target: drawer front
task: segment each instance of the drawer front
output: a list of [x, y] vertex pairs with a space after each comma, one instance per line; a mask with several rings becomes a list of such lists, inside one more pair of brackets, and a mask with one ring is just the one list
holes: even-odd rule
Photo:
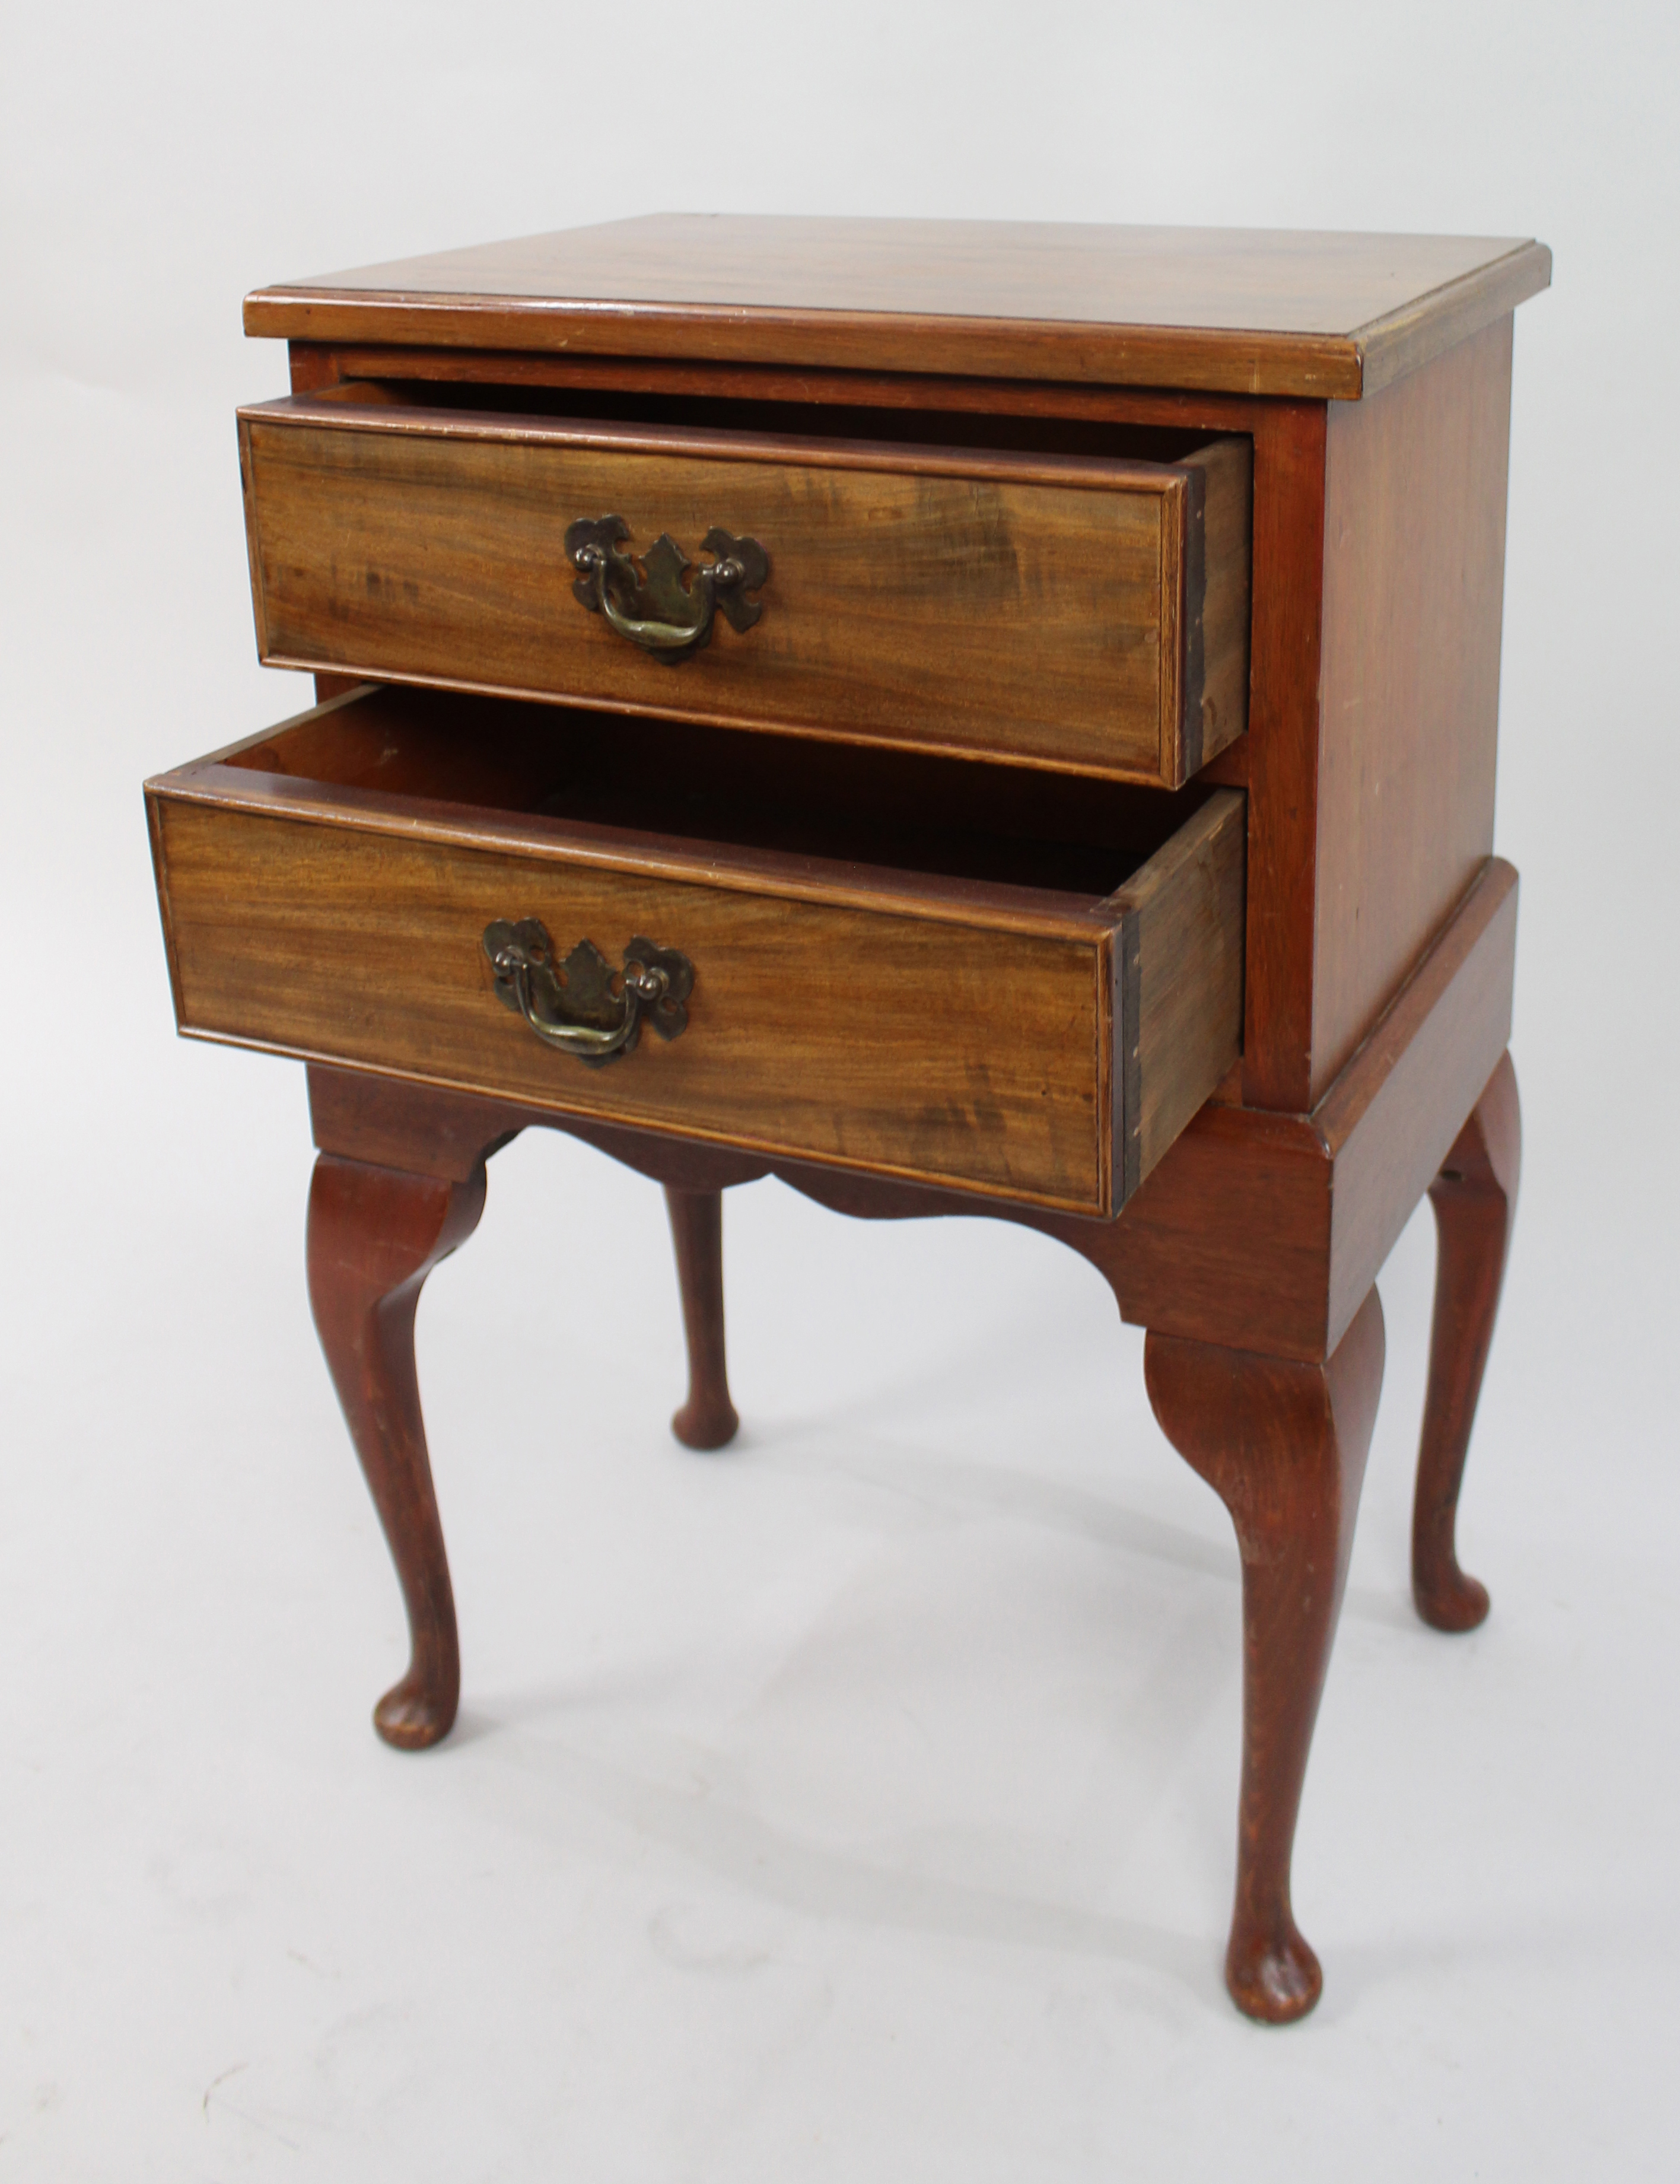
[[[708, 886], [166, 799], [158, 809], [158, 841], [183, 1029], [507, 1096], [534, 1105], [1090, 1212], [1110, 1206], [1112, 956], [1108, 933], [1009, 929]], [[481, 938], [492, 920], [540, 919], [563, 954], [587, 935], [615, 966], [633, 937], [682, 951], [696, 971], [686, 1029], [670, 1043], [643, 1034], [633, 1051], [598, 1068], [549, 1049], [498, 998]]]
[[[1181, 464], [1163, 465], [584, 426], [298, 398], [241, 413], [242, 453], [259, 651], [272, 664], [446, 685], [1023, 761], [1177, 787], [1247, 724], [1249, 454], [1246, 441], [1220, 441]], [[579, 600], [565, 538], [574, 521], [622, 517], [627, 552], [641, 558], [664, 533], [701, 570], [713, 529], [758, 541], [769, 561], [749, 628], [716, 615], [709, 642], [675, 663], [644, 650]]]

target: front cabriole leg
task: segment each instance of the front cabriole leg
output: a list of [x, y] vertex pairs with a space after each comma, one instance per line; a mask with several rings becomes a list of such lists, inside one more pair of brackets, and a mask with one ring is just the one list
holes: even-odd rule
[[453, 1724], [459, 1693], [459, 1658], [452, 1588], [431, 1471], [417, 1381], [413, 1329], [420, 1289], [432, 1268], [473, 1233], [486, 1200], [486, 1174], [481, 1160], [464, 1181], [440, 1178], [321, 1152], [314, 1170], [308, 1217], [308, 1276], [313, 1314], [331, 1375], [398, 1572], [409, 1624], [412, 1652], [406, 1673], [374, 1708], [375, 1728], [390, 1745], [419, 1749], [440, 1741]]
[[1227, 1983], [1238, 2007], [1252, 2017], [1278, 2024], [1301, 2017], [1316, 2003], [1323, 1981], [1318, 1960], [1293, 1922], [1290, 1889], [1291, 1855], [1303, 1782], [1347, 1570], [1358, 1500], [1380, 1392], [1385, 1350], [1382, 1307], [1373, 1288], [1332, 1357], [1323, 1364], [1305, 1363], [1150, 1333], [1146, 1346], [1146, 1381], [1156, 1418], [1175, 1447], [1224, 1499], [1234, 1522], [1242, 1558], [1244, 1639], [1243, 1734], [1236, 1901], [1227, 1960]]

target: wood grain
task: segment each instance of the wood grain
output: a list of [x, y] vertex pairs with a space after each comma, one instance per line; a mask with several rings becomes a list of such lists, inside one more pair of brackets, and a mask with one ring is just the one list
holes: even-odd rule
[[[653, 385], [684, 398], [711, 390], [784, 405], [810, 399], [902, 410], [930, 406], [943, 415], [966, 408], [987, 418], [1017, 415], [1249, 438], [1254, 448], [1251, 733], [1216, 758], [1210, 777], [1250, 788], [1243, 1095], [1249, 1104], [1299, 1113], [1310, 1105], [1317, 836], [1318, 682], [1326, 414], [1322, 403], [1256, 400], [1219, 394], [855, 374], [827, 376], [648, 360], [524, 357], [418, 350], [402, 360], [419, 371], [448, 369], [462, 379], [506, 384], [515, 370], [569, 386], [576, 376], [632, 393]], [[345, 354], [343, 368], [385, 376], [401, 352], [382, 349]]]
[[[1251, 1106], [1305, 1112], [1327, 1080], [1314, 1067], [1315, 979], [1337, 975], [1331, 956], [1319, 963], [1321, 669], [1328, 417], [1323, 403], [1245, 400], [1226, 395], [944, 379], [920, 382], [912, 376], [799, 375], [752, 367], [718, 368], [652, 360], [483, 356], [418, 350], [408, 361], [418, 372], [445, 368], [500, 383], [511, 370], [609, 381], [626, 405], [643, 386], [664, 387], [670, 399], [704, 397], [707, 389], [774, 404], [777, 418], [802, 400], [903, 410], [926, 402], [943, 415], [969, 408], [989, 420], [1014, 415], [1249, 438], [1254, 448], [1250, 733], [1214, 758], [1212, 775], [1250, 788], [1243, 1099]], [[398, 351], [364, 351], [354, 369], [387, 373]], [[1400, 970], [1421, 944], [1413, 938]], [[1240, 752], [1240, 774], [1226, 770]], [[1327, 934], [1333, 953], [1343, 936]]]
[[1329, 412], [1326, 465], [1310, 1098], [1321, 1095], [1492, 850], [1503, 593], [1512, 326], [1509, 316], [1382, 394]]
[[[269, 664], [413, 680], [1042, 763], [1176, 786], [1246, 724], [1247, 448], [1194, 471], [1211, 482], [1193, 587], [1182, 561], [1191, 476], [1178, 465], [832, 443], [292, 401], [242, 412], [242, 461], [259, 654]], [[761, 621], [742, 635], [720, 623], [706, 649], [675, 667], [630, 646], [575, 599], [563, 536], [573, 518], [622, 514], [640, 551], [668, 531], [693, 559], [713, 525], [760, 539], [771, 560]], [[1183, 633], [1196, 629], [1198, 682], [1187, 743]]]
[[[162, 822], [186, 1030], [518, 1100], [545, 1108], [663, 1127], [754, 1148], [963, 1182], [975, 1188], [1107, 1211], [1106, 1112], [1099, 1122], [1099, 1052], [1111, 1039], [1103, 936], [1070, 939], [905, 916], [604, 871], [532, 850], [520, 856], [170, 801]], [[688, 1030], [669, 1045], [646, 1039], [633, 1056], [601, 1072], [548, 1050], [494, 996], [479, 936], [493, 919], [541, 918], [563, 950], [587, 935], [613, 961], [636, 933], [683, 950], [698, 969]]]
[[1505, 313], [1549, 281], [1550, 253], [1523, 240], [937, 221], [833, 220], [662, 214], [434, 255], [257, 290], [245, 300], [246, 332], [313, 342], [389, 343], [582, 354], [677, 355], [691, 359], [1194, 387], [1270, 395], [1355, 398]]

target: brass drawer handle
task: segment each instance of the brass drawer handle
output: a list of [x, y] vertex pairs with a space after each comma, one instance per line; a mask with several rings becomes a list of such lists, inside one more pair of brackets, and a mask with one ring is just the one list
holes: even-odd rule
[[492, 966], [496, 994], [507, 1007], [520, 1014], [543, 1043], [597, 1067], [634, 1049], [643, 1018], [663, 1039], [675, 1039], [687, 1026], [686, 1002], [693, 988], [694, 969], [687, 957], [637, 936], [625, 949], [620, 992], [613, 993], [613, 968], [592, 941], [583, 938], [558, 967], [549, 933], [538, 920], [525, 919], [515, 923], [495, 920], [483, 932], [482, 948]]
[[707, 532], [702, 545], [715, 559], [694, 571], [692, 584], [686, 588], [681, 579], [692, 565], [669, 533], [662, 533], [641, 557], [642, 567], [622, 547], [631, 527], [622, 516], [609, 515], [596, 520], [581, 519], [570, 524], [565, 536], [565, 549], [578, 572], [573, 593], [589, 611], [601, 614], [617, 633], [670, 665], [701, 650], [709, 640], [715, 611], [720, 610], [738, 633], [751, 628], [762, 615], [762, 603], [746, 597], [767, 581], [769, 560], [759, 542], [715, 527]]

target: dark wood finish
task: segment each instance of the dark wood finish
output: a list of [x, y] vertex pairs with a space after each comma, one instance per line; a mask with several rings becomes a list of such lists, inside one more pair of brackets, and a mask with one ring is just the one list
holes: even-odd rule
[[687, 1398], [671, 1419], [672, 1432], [683, 1445], [700, 1451], [720, 1449], [734, 1438], [740, 1422], [727, 1387], [725, 1346], [720, 1191], [667, 1186], [665, 1193], [676, 1252], [689, 1367]]
[[1515, 1072], [1508, 1054], [1502, 1057], [1429, 1191], [1438, 1230], [1438, 1267], [1427, 1389], [1421, 1440], [1414, 1513], [1412, 1566], [1414, 1598], [1422, 1619], [1444, 1631], [1464, 1631], [1481, 1624], [1489, 1610], [1486, 1588], [1460, 1568], [1455, 1544], [1456, 1512], [1468, 1446], [1494, 1328], [1515, 1215], [1521, 1168], [1521, 1113]]
[[402, 1749], [418, 1749], [439, 1741], [453, 1724], [459, 1692], [459, 1662], [454, 1607], [420, 1403], [414, 1349], [414, 1316], [421, 1286], [431, 1268], [470, 1234], [483, 1209], [485, 1179], [481, 1159], [465, 1179], [405, 1173], [322, 1152], [316, 1161], [309, 1206], [307, 1260], [311, 1308], [331, 1375], [398, 1572], [410, 1630], [411, 1658], [403, 1676], [379, 1700], [373, 1716], [380, 1736]]
[[[675, 1130], [785, 1157], [821, 1159], [1104, 1215], [1124, 1201], [1236, 1058], [1241, 1011], [1243, 800], [1215, 790], [1153, 856], [1099, 848], [1072, 861], [1121, 883], [1101, 894], [969, 878], [960, 861], [1046, 855], [984, 838], [932, 844], [957, 870], [926, 874], [636, 830], [654, 793], [629, 765], [627, 827], [535, 813], [562, 726], [551, 711], [480, 706], [469, 727], [446, 701], [392, 693], [352, 699], [152, 786], [182, 1028], [330, 1061], [359, 1064], [559, 1112]], [[698, 968], [687, 1031], [598, 1072], [548, 1050], [497, 1000], [479, 938], [492, 917], [540, 916], [563, 949], [587, 934], [612, 956], [638, 933], [683, 951]], [[891, 795], [891, 766], [858, 753], [849, 794]], [[513, 799], [515, 810], [438, 801], [427, 790]], [[1176, 810], [1152, 801], [1140, 820], [1159, 832]]]
[[1415, 368], [1549, 283], [1550, 253], [1523, 240], [963, 222], [661, 214], [441, 254], [258, 290], [245, 299], [245, 331], [292, 339], [611, 354], [675, 354], [693, 359], [1210, 388], [1266, 395], [1355, 398]]
[[1492, 850], [1505, 549], [1512, 324], [1508, 315], [1405, 381], [1369, 400], [1329, 411], [1326, 465], [1310, 1098], [1327, 1088]]
[[1380, 1303], [1373, 1289], [1332, 1356], [1321, 1366], [1293, 1362], [1152, 1334], [1145, 1347], [1145, 1379], [1154, 1413], [1168, 1439], [1225, 1500], [1236, 1529], [1243, 1568], [1243, 1736], [1236, 1903], [1226, 1964], [1227, 1985], [1241, 2010], [1270, 2023], [1293, 2021], [1314, 2007], [1323, 1984], [1318, 1959], [1297, 1928], [1291, 1903], [1291, 1858], [1301, 1791], [1348, 1567], [1358, 1502], [1382, 1382], [1385, 1343]]
[[[1183, 465], [680, 429], [292, 398], [240, 413], [248, 534], [260, 656], [271, 663], [1038, 763], [1177, 787], [1246, 725], [1249, 450], [1239, 441]], [[576, 599], [564, 538], [573, 519], [622, 515], [638, 552], [668, 532], [694, 560], [714, 525], [762, 541], [770, 558], [760, 621], [740, 635], [720, 624], [704, 649], [676, 667], [631, 645]]]

